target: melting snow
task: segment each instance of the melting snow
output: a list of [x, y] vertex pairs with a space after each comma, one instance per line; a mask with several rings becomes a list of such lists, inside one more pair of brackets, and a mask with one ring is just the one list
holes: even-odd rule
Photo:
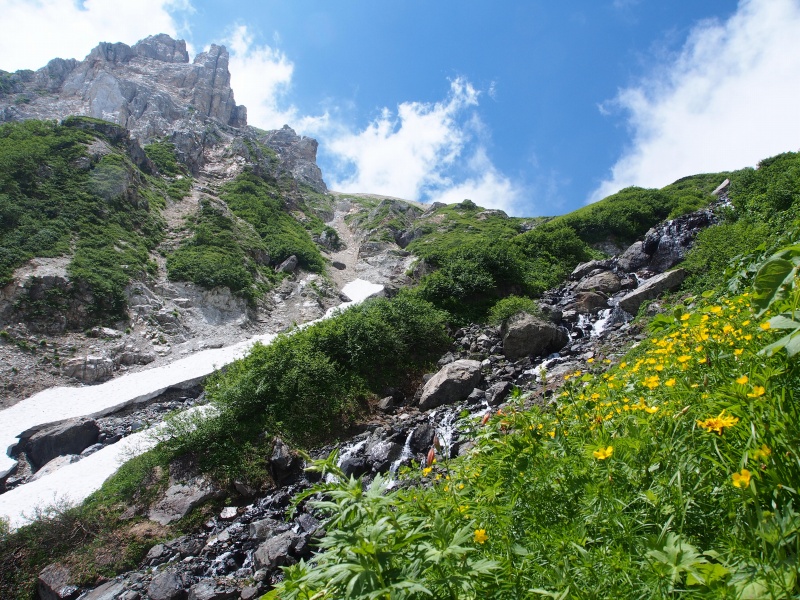
[[[58, 387], [47, 389], [0, 412], [0, 448], [6, 448], [16, 443], [20, 433], [34, 426], [82, 416], [99, 416], [110, 413], [124, 406], [154, 398], [169, 388], [197, 382], [221, 367], [245, 355], [255, 342], [269, 344], [277, 334], [264, 334], [225, 348], [202, 351], [164, 366], [118, 377], [100, 385], [81, 387]], [[72, 502], [80, 502], [93, 492], [127, 460], [150, 449], [156, 442], [153, 433], [158, 427], [131, 435], [51, 474], [0, 495], [0, 515], [8, 518], [13, 528], [27, 522], [26, 515], [31, 518], [34, 507], [65, 498]], [[352, 300], [328, 311], [321, 320], [334, 315], [336, 311], [359, 303], [383, 290], [383, 286], [359, 279], [347, 284], [341, 291]], [[4, 453], [0, 453], [0, 477], [14, 467], [15, 461]]]

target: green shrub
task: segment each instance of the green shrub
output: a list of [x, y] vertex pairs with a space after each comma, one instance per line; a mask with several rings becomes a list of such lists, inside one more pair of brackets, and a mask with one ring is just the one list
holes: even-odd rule
[[160, 142], [152, 142], [143, 148], [147, 156], [156, 166], [160, 173], [165, 175], [174, 176], [180, 174], [183, 170], [179, 164], [176, 157], [174, 144], [162, 141]]
[[220, 197], [236, 216], [251, 224], [262, 239], [268, 251], [272, 264], [279, 264], [292, 255], [296, 255], [301, 266], [311, 271], [320, 272], [325, 270], [325, 262], [305, 227], [289, 214], [283, 200], [283, 194], [277, 181], [268, 181], [255, 175], [250, 171], [245, 171], [234, 180], [223, 187]]
[[495, 303], [489, 311], [488, 322], [495, 325], [499, 325], [504, 321], [513, 316], [523, 312], [533, 315], [539, 314], [539, 308], [537, 302], [531, 298], [516, 296], [512, 295], [502, 299]]
[[268, 346], [256, 345], [247, 357], [231, 364], [225, 371], [215, 374], [206, 385], [207, 396], [219, 411], [215, 417], [203, 420], [196, 428], [183, 428], [185, 434], [167, 443], [178, 453], [190, 451], [198, 454], [206, 467], [229, 476], [245, 467], [236, 456], [239, 447], [246, 442], [254, 444], [263, 432], [281, 435], [293, 443], [306, 446], [341, 435], [353, 421], [364, 400], [408, 373], [423, 368], [437, 357], [449, 341], [444, 328], [444, 316], [429, 304], [410, 294], [402, 294], [393, 299], [372, 299], [339, 315], [290, 335], [281, 335]]

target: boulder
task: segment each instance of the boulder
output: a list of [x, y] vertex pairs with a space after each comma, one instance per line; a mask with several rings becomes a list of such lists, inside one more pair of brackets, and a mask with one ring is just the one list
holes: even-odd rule
[[560, 350], [569, 342], [569, 336], [564, 330], [549, 322], [540, 319], [526, 313], [521, 313], [505, 321], [502, 328], [503, 344], [503, 353], [510, 360], [515, 360], [527, 356], [537, 356], [549, 352]]
[[432, 446], [435, 433], [433, 426], [429, 423], [426, 422], [417, 426], [413, 431], [409, 443], [412, 452], [419, 454], [427, 452]]
[[272, 471], [273, 478], [279, 483], [291, 478], [299, 472], [302, 466], [302, 460], [291, 449], [288, 445], [279, 438], [275, 437], [272, 453], [270, 459], [270, 464]]
[[112, 378], [114, 365], [113, 360], [107, 357], [91, 355], [86, 357], [70, 359], [64, 362], [63, 371], [66, 376], [75, 378], [84, 383], [98, 383]]
[[292, 553], [295, 548], [303, 542], [303, 536], [291, 531], [290, 530], [271, 538], [259, 546], [253, 555], [253, 561], [256, 569], [263, 569], [272, 570], [280, 566], [285, 566], [293, 564], [297, 562]]
[[268, 518], [250, 523], [248, 531], [249, 537], [252, 539], [263, 541], [268, 539], [279, 533], [285, 532], [288, 527], [285, 523], [269, 518]]
[[428, 410], [442, 405], [449, 404], [465, 399], [471, 392], [482, 377], [480, 361], [462, 359], [446, 365], [429, 380], [424, 386], [419, 403], [420, 410]]
[[367, 451], [367, 460], [371, 465], [373, 472], [380, 473], [387, 471], [393, 462], [401, 455], [403, 447], [401, 444], [385, 440], [381, 440], [369, 447]]
[[80, 454], [83, 450], [97, 442], [100, 431], [98, 426], [94, 419], [80, 418], [65, 421], [37, 431], [26, 431], [20, 437], [20, 442], [13, 448], [13, 454], [17, 455], [21, 452], [25, 452], [31, 463], [37, 470], [59, 456]]
[[36, 473], [31, 477], [30, 481], [35, 481], [52, 473], [67, 465], [72, 464], [80, 460], [81, 456], [73, 454], [69, 454], [67, 455], [59, 456], [51, 460], [42, 467], [36, 471]]
[[188, 596], [188, 600], [232, 600], [238, 598], [239, 594], [238, 589], [223, 584], [219, 584], [215, 581], [211, 580], [207, 580], [191, 586]]
[[148, 518], [162, 525], [166, 525], [183, 517], [191, 510], [207, 500], [218, 496], [219, 492], [215, 489], [203, 477], [193, 478], [190, 482], [174, 484], [168, 488], [163, 498], [158, 501], [151, 509], [148, 514]]
[[577, 291], [598, 291], [607, 294], [612, 294], [618, 291], [621, 287], [621, 282], [619, 277], [611, 271], [604, 271], [582, 279], [578, 284]]
[[489, 405], [493, 407], [499, 406], [505, 399], [514, 387], [509, 381], [503, 381], [495, 384], [486, 390], [486, 399]]
[[298, 265], [298, 259], [295, 255], [291, 255], [291, 256], [284, 260], [275, 270], [277, 272], [287, 272], [289, 273], [294, 272]]
[[562, 318], [567, 321], [567, 311], [572, 310], [579, 314], [595, 314], [603, 309], [608, 308], [608, 300], [606, 296], [602, 294], [594, 292], [579, 292], [575, 297], [572, 303], [568, 306], [568, 310], [564, 311]]
[[79, 588], [71, 583], [71, 574], [68, 568], [59, 564], [51, 564], [46, 567], [40, 572], [37, 582], [37, 591], [39, 600], [73, 600], [77, 598], [79, 594]]
[[379, 401], [377, 405], [377, 409], [385, 413], [391, 413], [394, 408], [394, 398], [391, 396], [387, 396]]
[[186, 598], [186, 592], [183, 587], [183, 583], [176, 573], [172, 572], [162, 572], [154, 577], [147, 589], [147, 593], [149, 600], [182, 600]]
[[112, 580], [94, 589], [81, 597], [81, 600], [118, 600], [125, 591], [124, 583], [119, 581], [114, 581]]
[[621, 255], [617, 259], [617, 263], [620, 269], [626, 272], [633, 272], [645, 266], [649, 262], [650, 256], [644, 252], [642, 241], [638, 241], [633, 244]]
[[666, 291], [671, 291], [677, 289], [682, 283], [687, 273], [682, 269], [675, 269], [650, 278], [637, 288], [620, 299], [618, 305], [623, 310], [633, 315], [636, 315], [642, 303], [648, 300], [652, 300], [657, 298]]
[[593, 271], [600, 269], [605, 270], [609, 269], [609, 262], [605, 260], [594, 260], [589, 262], [581, 263], [576, 266], [572, 273], [570, 275], [570, 279], [576, 281], [582, 279], [588, 275]]
[[346, 266], [343, 262], [339, 261], [334, 261], [330, 264], [338, 270], [345, 270]]

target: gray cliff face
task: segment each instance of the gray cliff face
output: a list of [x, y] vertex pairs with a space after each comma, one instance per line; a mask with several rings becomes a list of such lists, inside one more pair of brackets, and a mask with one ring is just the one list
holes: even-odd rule
[[[288, 125], [281, 130], [265, 132], [247, 126], [247, 108], [236, 104], [230, 84], [229, 55], [224, 46], [211, 45], [208, 51], [198, 54], [192, 63], [183, 40], [175, 40], [164, 33], [144, 39], [132, 46], [121, 43], [99, 43], [83, 61], [56, 58], [37, 71], [24, 70], [13, 73], [0, 72], [0, 123], [29, 119], [63, 119], [71, 115], [89, 116], [118, 124], [129, 130], [133, 138], [144, 144], [156, 138], [167, 138], [175, 144], [181, 159], [195, 174], [220, 154], [219, 146], [230, 146], [229, 154], [241, 155], [261, 169], [286, 173], [320, 193], [325, 193], [327, 189], [316, 161], [317, 141], [311, 138], [298, 136]], [[250, 156], [253, 145], [241, 144], [241, 138], [256, 139], [276, 152], [280, 161], [272, 166], [267, 157]]]
[[209, 127], [243, 129], [247, 124], [246, 107], [236, 105], [230, 84], [229, 55], [225, 47], [213, 45], [190, 64], [185, 42], [162, 34], [145, 38], [133, 46], [120, 43], [100, 43], [83, 61], [55, 59], [37, 71], [19, 71], [12, 74], [0, 73], [0, 122], [35, 118], [44, 119], [62, 119], [70, 115], [83, 115], [114, 122], [130, 130], [133, 137], [143, 142], [162, 136], [174, 138], [190, 164], [202, 162], [202, 148], [206, 143], [204, 133]]
[[323, 193], [327, 190], [320, 170], [316, 163], [316, 156], [318, 144], [314, 138], [299, 136], [288, 125], [284, 125], [283, 129], [265, 132], [258, 140], [275, 151], [281, 160], [282, 169], [288, 172], [297, 180], [310, 186], [316, 191]]

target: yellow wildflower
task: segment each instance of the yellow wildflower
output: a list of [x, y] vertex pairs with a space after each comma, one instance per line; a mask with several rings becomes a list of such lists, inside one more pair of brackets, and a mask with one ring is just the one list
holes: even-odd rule
[[599, 460], [605, 460], [613, 454], [613, 446], [609, 446], [605, 448], [600, 448], [592, 453], [594, 457]]
[[427, 468], [423, 468], [422, 472], [423, 476], [428, 476], [432, 471], [432, 467], [425, 467]]
[[644, 409], [647, 413], [652, 414], [658, 411], [660, 409], [656, 406], [651, 407], [645, 406]]
[[763, 323], [762, 323], [758, 326], [763, 330], [768, 330], [772, 327], [771, 326], [770, 322], [765, 322]]
[[746, 469], [742, 469], [741, 472], [735, 473], [732, 474], [733, 485], [738, 488], [745, 488], [749, 486], [751, 475], [750, 471]]
[[678, 362], [683, 363], [687, 362], [693, 358], [689, 355], [682, 355], [677, 358]]
[[589, 358], [588, 360], [587, 358], [587, 363], [591, 363], [590, 364], [594, 362], [594, 359], [593, 358]]
[[485, 529], [476, 529], [474, 533], [474, 540], [476, 543], [483, 544], [488, 540], [488, 536]]
[[690, 317], [691, 316], [690, 313], [685, 313], [681, 316], [681, 320], [684, 321], [688, 320]]
[[676, 384], [676, 380], [673, 378], [671, 378], [664, 382], [664, 385], [668, 387], [672, 387]]
[[722, 435], [722, 430], [726, 427], [731, 427], [736, 424], [739, 420], [738, 418], [731, 416], [724, 416], [724, 410], [716, 417], [711, 417], [702, 421], [698, 420], [697, 424], [709, 432], [715, 431], [717, 434]]
[[718, 314], [722, 313], [723, 309], [721, 306], [714, 306], [710, 308], [710, 312], [715, 313], [713, 314]]
[[760, 448], [755, 450], [752, 454], [753, 459], [756, 460], [762, 459], [766, 460], [770, 456], [772, 452], [764, 443]]
[[738, 378], [735, 380], [737, 384], [744, 385], [748, 383], [749, 379], [747, 375], [742, 375], [742, 376]]
[[747, 394], [747, 397], [756, 398], [763, 396], [765, 393], [765, 388], [762, 386], [754, 386], [753, 388], [753, 392]]
[[660, 379], [656, 374], [650, 377], [646, 377], [643, 381], [643, 385], [650, 389], [654, 389], [660, 385]]

